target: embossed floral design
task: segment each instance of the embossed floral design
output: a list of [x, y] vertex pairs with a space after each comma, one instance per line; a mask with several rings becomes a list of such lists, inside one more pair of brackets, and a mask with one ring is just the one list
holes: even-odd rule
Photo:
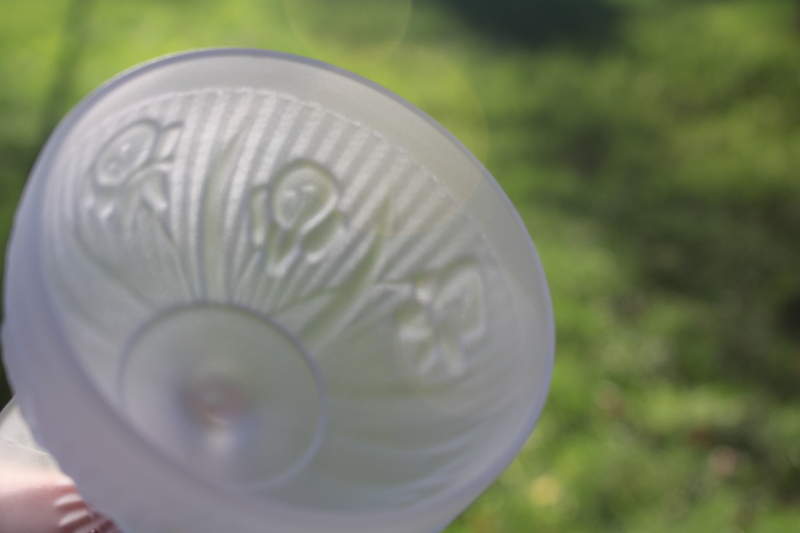
[[[47, 193], [47, 208], [60, 216], [48, 217], [44, 262], [73, 347], [92, 380], [114, 403], [123, 398], [119, 384], [130, 362], [131, 336], [176, 308], [213, 305], [257, 314], [296, 342], [302, 361], [311, 367], [324, 401], [324, 461], [311, 460], [292, 482], [298, 491], [313, 494], [319, 475], [348, 477], [354, 456], [335, 442], [351, 442], [375, 452], [359, 458], [370, 471], [385, 472], [385, 464], [404, 464], [416, 429], [442, 421], [446, 424], [468, 413], [473, 421], [503, 409], [516, 391], [513, 378], [519, 350], [514, 309], [495, 304], [508, 300], [508, 289], [484, 234], [442, 183], [401, 147], [361, 124], [285, 95], [240, 89], [215, 88], [161, 96], [108, 117], [99, 129], [85, 132], [86, 142], [66, 155], [64, 189]], [[450, 454], [438, 464], [439, 451], [485, 433], [483, 426], [455, 424], [453, 431], [434, 435], [426, 447], [425, 472], [411, 476], [399, 467], [380, 479], [377, 492], [427, 496], [450, 479]], [[265, 447], [265, 434], [247, 427], [240, 437], [248, 450]], [[360, 408], [357, 419], [338, 416], [356, 399]], [[220, 369], [228, 369], [230, 349], [218, 349]], [[153, 351], [155, 359], [168, 360], [172, 351]], [[358, 497], [360, 486], [353, 486], [342, 498]], [[153, 381], [143, 372], [141, 382], [151, 391]], [[180, 448], [165, 448], [166, 454], [186, 455]], [[244, 369], [256, 378], [261, 371], [247, 365]], [[265, 474], [262, 481], [282, 479]]]
[[427, 383], [434, 383], [461, 376], [468, 370], [467, 346], [479, 337], [485, 328], [486, 316], [484, 307], [483, 282], [477, 265], [473, 262], [466, 262], [420, 279], [413, 286], [412, 296], [405, 306], [397, 314], [399, 348], [404, 365], [413, 376]]
[[162, 128], [153, 121], [143, 120], [129, 126], [116, 135], [104, 146], [91, 170], [92, 177], [90, 181], [95, 212], [102, 219], [118, 218], [124, 229], [131, 230], [142, 207], [152, 212], [166, 228], [165, 215], [169, 206], [168, 175], [174, 150], [180, 133], [181, 125], [172, 125]]
[[[302, 160], [290, 164], [282, 169], [269, 186], [258, 188], [253, 195], [251, 236], [255, 245], [264, 249], [271, 272], [277, 274], [285, 272], [302, 254], [307, 262], [317, 262], [335, 240], [342, 228], [342, 217], [337, 208], [339, 197], [336, 180], [326, 169], [310, 161]], [[273, 223], [275, 230], [270, 232], [269, 228]]]

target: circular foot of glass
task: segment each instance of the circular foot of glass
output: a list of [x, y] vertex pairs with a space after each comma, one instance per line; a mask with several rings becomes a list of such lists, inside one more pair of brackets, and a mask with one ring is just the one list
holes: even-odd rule
[[192, 305], [162, 313], [132, 336], [120, 369], [120, 391], [124, 411], [136, 427], [163, 451], [195, 472], [216, 483], [235, 486], [272, 485], [286, 480], [299, 470], [312, 456], [323, 431], [324, 411], [320, 384], [310, 360], [298, 343], [278, 326], [267, 319], [244, 309], [219, 305]]

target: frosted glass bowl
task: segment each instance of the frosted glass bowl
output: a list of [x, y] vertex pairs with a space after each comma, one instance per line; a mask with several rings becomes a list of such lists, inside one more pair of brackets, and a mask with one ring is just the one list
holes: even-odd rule
[[523, 223], [493, 178], [455, 138], [422, 112], [380, 86], [334, 67], [296, 56], [253, 50], [223, 49], [190, 52], [151, 62], [121, 75], [86, 98], [58, 127], [38, 159], [17, 214], [7, 262], [3, 342], [5, 362], [21, 408], [35, 436], [93, 504], [128, 532], [431, 533], [442, 529], [498, 476], [521, 448], [542, 409], [551, 375], [554, 344], [552, 312], [543, 270]]

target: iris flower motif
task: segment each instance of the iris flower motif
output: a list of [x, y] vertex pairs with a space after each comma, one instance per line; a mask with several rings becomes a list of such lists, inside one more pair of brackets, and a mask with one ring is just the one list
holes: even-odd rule
[[131, 231], [134, 225], [141, 206], [147, 207], [165, 226], [165, 215], [169, 206], [167, 177], [171, 160], [180, 132], [180, 125], [174, 125], [160, 128], [152, 121], [140, 121], [128, 127], [109, 141], [99, 155], [93, 169], [93, 177], [92, 181], [96, 213], [103, 219], [109, 219], [116, 216], [127, 231]]
[[[336, 180], [326, 169], [310, 161], [300, 160], [290, 164], [275, 177], [270, 187], [257, 188], [253, 195], [252, 241], [255, 245], [264, 248], [271, 274], [284, 274], [301, 255], [308, 262], [313, 263], [320, 259], [343, 228], [341, 214], [336, 208], [339, 198]], [[268, 230], [273, 225], [273, 231]]]
[[401, 355], [405, 367], [415, 378], [432, 385], [460, 377], [469, 371], [468, 346], [481, 336], [486, 326], [486, 314], [484, 304], [482, 276], [476, 263], [469, 261], [420, 279], [414, 284], [411, 298], [398, 314], [398, 337]]

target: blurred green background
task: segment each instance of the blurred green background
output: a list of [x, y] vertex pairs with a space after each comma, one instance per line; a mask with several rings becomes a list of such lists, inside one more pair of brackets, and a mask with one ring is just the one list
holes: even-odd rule
[[[288, 51], [333, 62], [378, 81], [427, 111], [462, 139], [486, 164], [519, 209], [538, 247], [551, 284], [559, 343], [551, 395], [536, 431], [520, 455], [498, 481], [448, 529], [449, 533], [552, 532], [797, 532], [800, 528], [800, 96], [800, 2], [791, 0], [459, 0], [401, 0], [0, 0], [0, 234], [5, 244], [17, 200], [38, 150], [57, 121], [78, 99], [121, 70], [163, 54], [197, 47], [242, 46]], [[0, 402], [10, 395], [0, 386]]]

